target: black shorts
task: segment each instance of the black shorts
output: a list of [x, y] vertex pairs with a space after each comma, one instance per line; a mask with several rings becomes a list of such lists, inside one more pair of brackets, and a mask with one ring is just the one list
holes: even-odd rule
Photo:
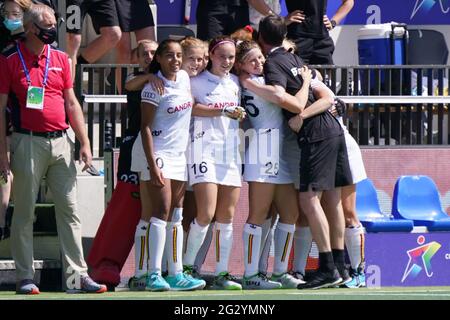
[[66, 29], [68, 33], [81, 34], [83, 22], [86, 14], [89, 14], [92, 20], [93, 26], [97, 34], [99, 34], [102, 27], [108, 27], [119, 26], [119, 22], [115, 0], [66, 0]]
[[352, 177], [350, 169], [344, 135], [340, 135], [332, 138], [312, 143], [303, 143], [301, 146], [300, 173], [300, 192], [305, 192], [310, 190], [315, 191], [323, 191], [332, 190], [337, 187], [347, 186], [352, 184]]
[[115, 0], [117, 10], [118, 14], [119, 24], [122, 32], [131, 32], [149, 27], [154, 27], [154, 21], [151, 10], [149, 6], [148, 0]]
[[129, 183], [139, 184], [139, 178], [136, 172], [131, 171], [131, 164], [132, 150], [134, 142], [138, 136], [131, 136], [127, 135], [123, 140], [121, 144], [120, 149], [118, 164], [117, 176], [117, 180]]
[[196, 12], [197, 26], [197, 37], [202, 40], [206, 41], [218, 36], [225, 35], [229, 35], [238, 29], [242, 28], [250, 24], [249, 19], [249, 11], [247, 6], [239, 7], [230, 7], [228, 13], [218, 14], [220, 13], [212, 13], [208, 10], [199, 7]]
[[327, 65], [333, 65], [333, 55], [335, 47], [334, 43], [331, 37], [321, 39], [305, 38], [299, 37], [301, 38], [294, 39], [295, 43], [296, 43], [298, 55], [304, 60], [305, 64], [320, 65], [318, 64]]

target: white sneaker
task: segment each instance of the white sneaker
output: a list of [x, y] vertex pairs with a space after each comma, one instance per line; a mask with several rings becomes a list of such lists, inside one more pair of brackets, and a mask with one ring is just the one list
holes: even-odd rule
[[137, 277], [135, 276], [129, 279], [128, 286], [131, 292], [132, 291], [144, 291], [145, 289], [146, 284], [147, 280], [147, 274], [145, 274], [139, 277]]
[[227, 272], [222, 272], [217, 276], [216, 276], [211, 287], [211, 289], [216, 290], [242, 290], [242, 286], [238, 283], [236, 278], [232, 276]]
[[300, 279], [298, 279], [286, 272], [282, 274], [278, 275], [274, 274], [272, 275], [271, 280], [276, 282], [281, 283], [283, 289], [297, 289], [297, 286], [300, 285], [305, 284], [306, 282]]
[[282, 284], [281, 283], [269, 280], [266, 276], [260, 273], [247, 277], [243, 276], [243, 289], [252, 290], [278, 289], [282, 288]]

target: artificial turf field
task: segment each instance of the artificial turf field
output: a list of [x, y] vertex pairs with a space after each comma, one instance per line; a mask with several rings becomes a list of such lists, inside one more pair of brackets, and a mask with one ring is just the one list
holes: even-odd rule
[[142, 292], [133, 292], [122, 290], [100, 294], [68, 294], [61, 292], [44, 292], [39, 295], [29, 296], [21, 296], [9, 291], [0, 292], [0, 300], [219, 300], [224, 301], [247, 300], [360, 300], [450, 300], [450, 287], [383, 287], [385, 288], [333, 289], [307, 290], [246, 290], [237, 292], [227, 291], [218, 291], [210, 290], [187, 292], [166, 292], [162, 293]]

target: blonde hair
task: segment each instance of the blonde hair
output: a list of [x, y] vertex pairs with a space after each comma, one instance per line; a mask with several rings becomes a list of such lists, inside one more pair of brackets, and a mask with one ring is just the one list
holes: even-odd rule
[[11, 2], [15, 3], [20, 6], [23, 11], [25, 11], [29, 10], [32, 5], [32, 1], [30, 0], [7, 0], [3, 2], [5, 3], [7, 2]]
[[193, 48], [205, 48], [205, 45], [203, 41], [197, 38], [193, 37], [187, 37], [180, 42], [182, 49], [183, 55], [187, 55], [188, 51]]
[[297, 47], [294, 41], [290, 39], [286, 38], [283, 41], [283, 47], [288, 51], [292, 53], [296, 53], [297, 51]]
[[137, 44], [137, 47], [135, 48], [136, 52], [136, 56], [139, 57], [140, 55], [141, 49], [142, 47], [142, 51], [146, 46], [152, 45], [156, 45], [157, 48], [158, 44], [156, 41], [148, 39], [142, 39], [144, 40], [140, 40]]

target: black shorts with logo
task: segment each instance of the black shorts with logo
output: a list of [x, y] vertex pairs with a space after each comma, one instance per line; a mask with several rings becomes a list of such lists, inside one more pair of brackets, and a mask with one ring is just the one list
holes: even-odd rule
[[227, 12], [215, 12], [206, 7], [198, 7], [196, 12], [197, 26], [197, 37], [202, 40], [206, 41], [218, 36], [231, 34], [238, 29], [242, 28], [250, 24], [249, 19], [249, 11], [248, 6], [229, 6]]
[[333, 55], [335, 47], [334, 43], [331, 37], [328, 36], [327, 38], [317, 39], [305, 37], [294, 38], [296, 45], [298, 54], [306, 64], [317, 65], [333, 65]]
[[154, 21], [151, 10], [149, 6], [148, 0], [115, 0], [116, 6], [118, 13], [119, 24], [122, 32], [131, 32], [149, 27], [154, 26]]
[[87, 13], [90, 15], [95, 30], [99, 35], [101, 27], [108, 27], [119, 26], [118, 13], [115, 0], [66, 0], [66, 29], [68, 33], [81, 34], [83, 21]]
[[301, 144], [300, 175], [300, 192], [305, 192], [310, 190], [315, 191], [323, 191], [332, 190], [337, 187], [347, 186], [352, 184], [352, 177], [349, 164], [344, 134], [340, 135], [316, 142], [309, 143], [307, 142]]

